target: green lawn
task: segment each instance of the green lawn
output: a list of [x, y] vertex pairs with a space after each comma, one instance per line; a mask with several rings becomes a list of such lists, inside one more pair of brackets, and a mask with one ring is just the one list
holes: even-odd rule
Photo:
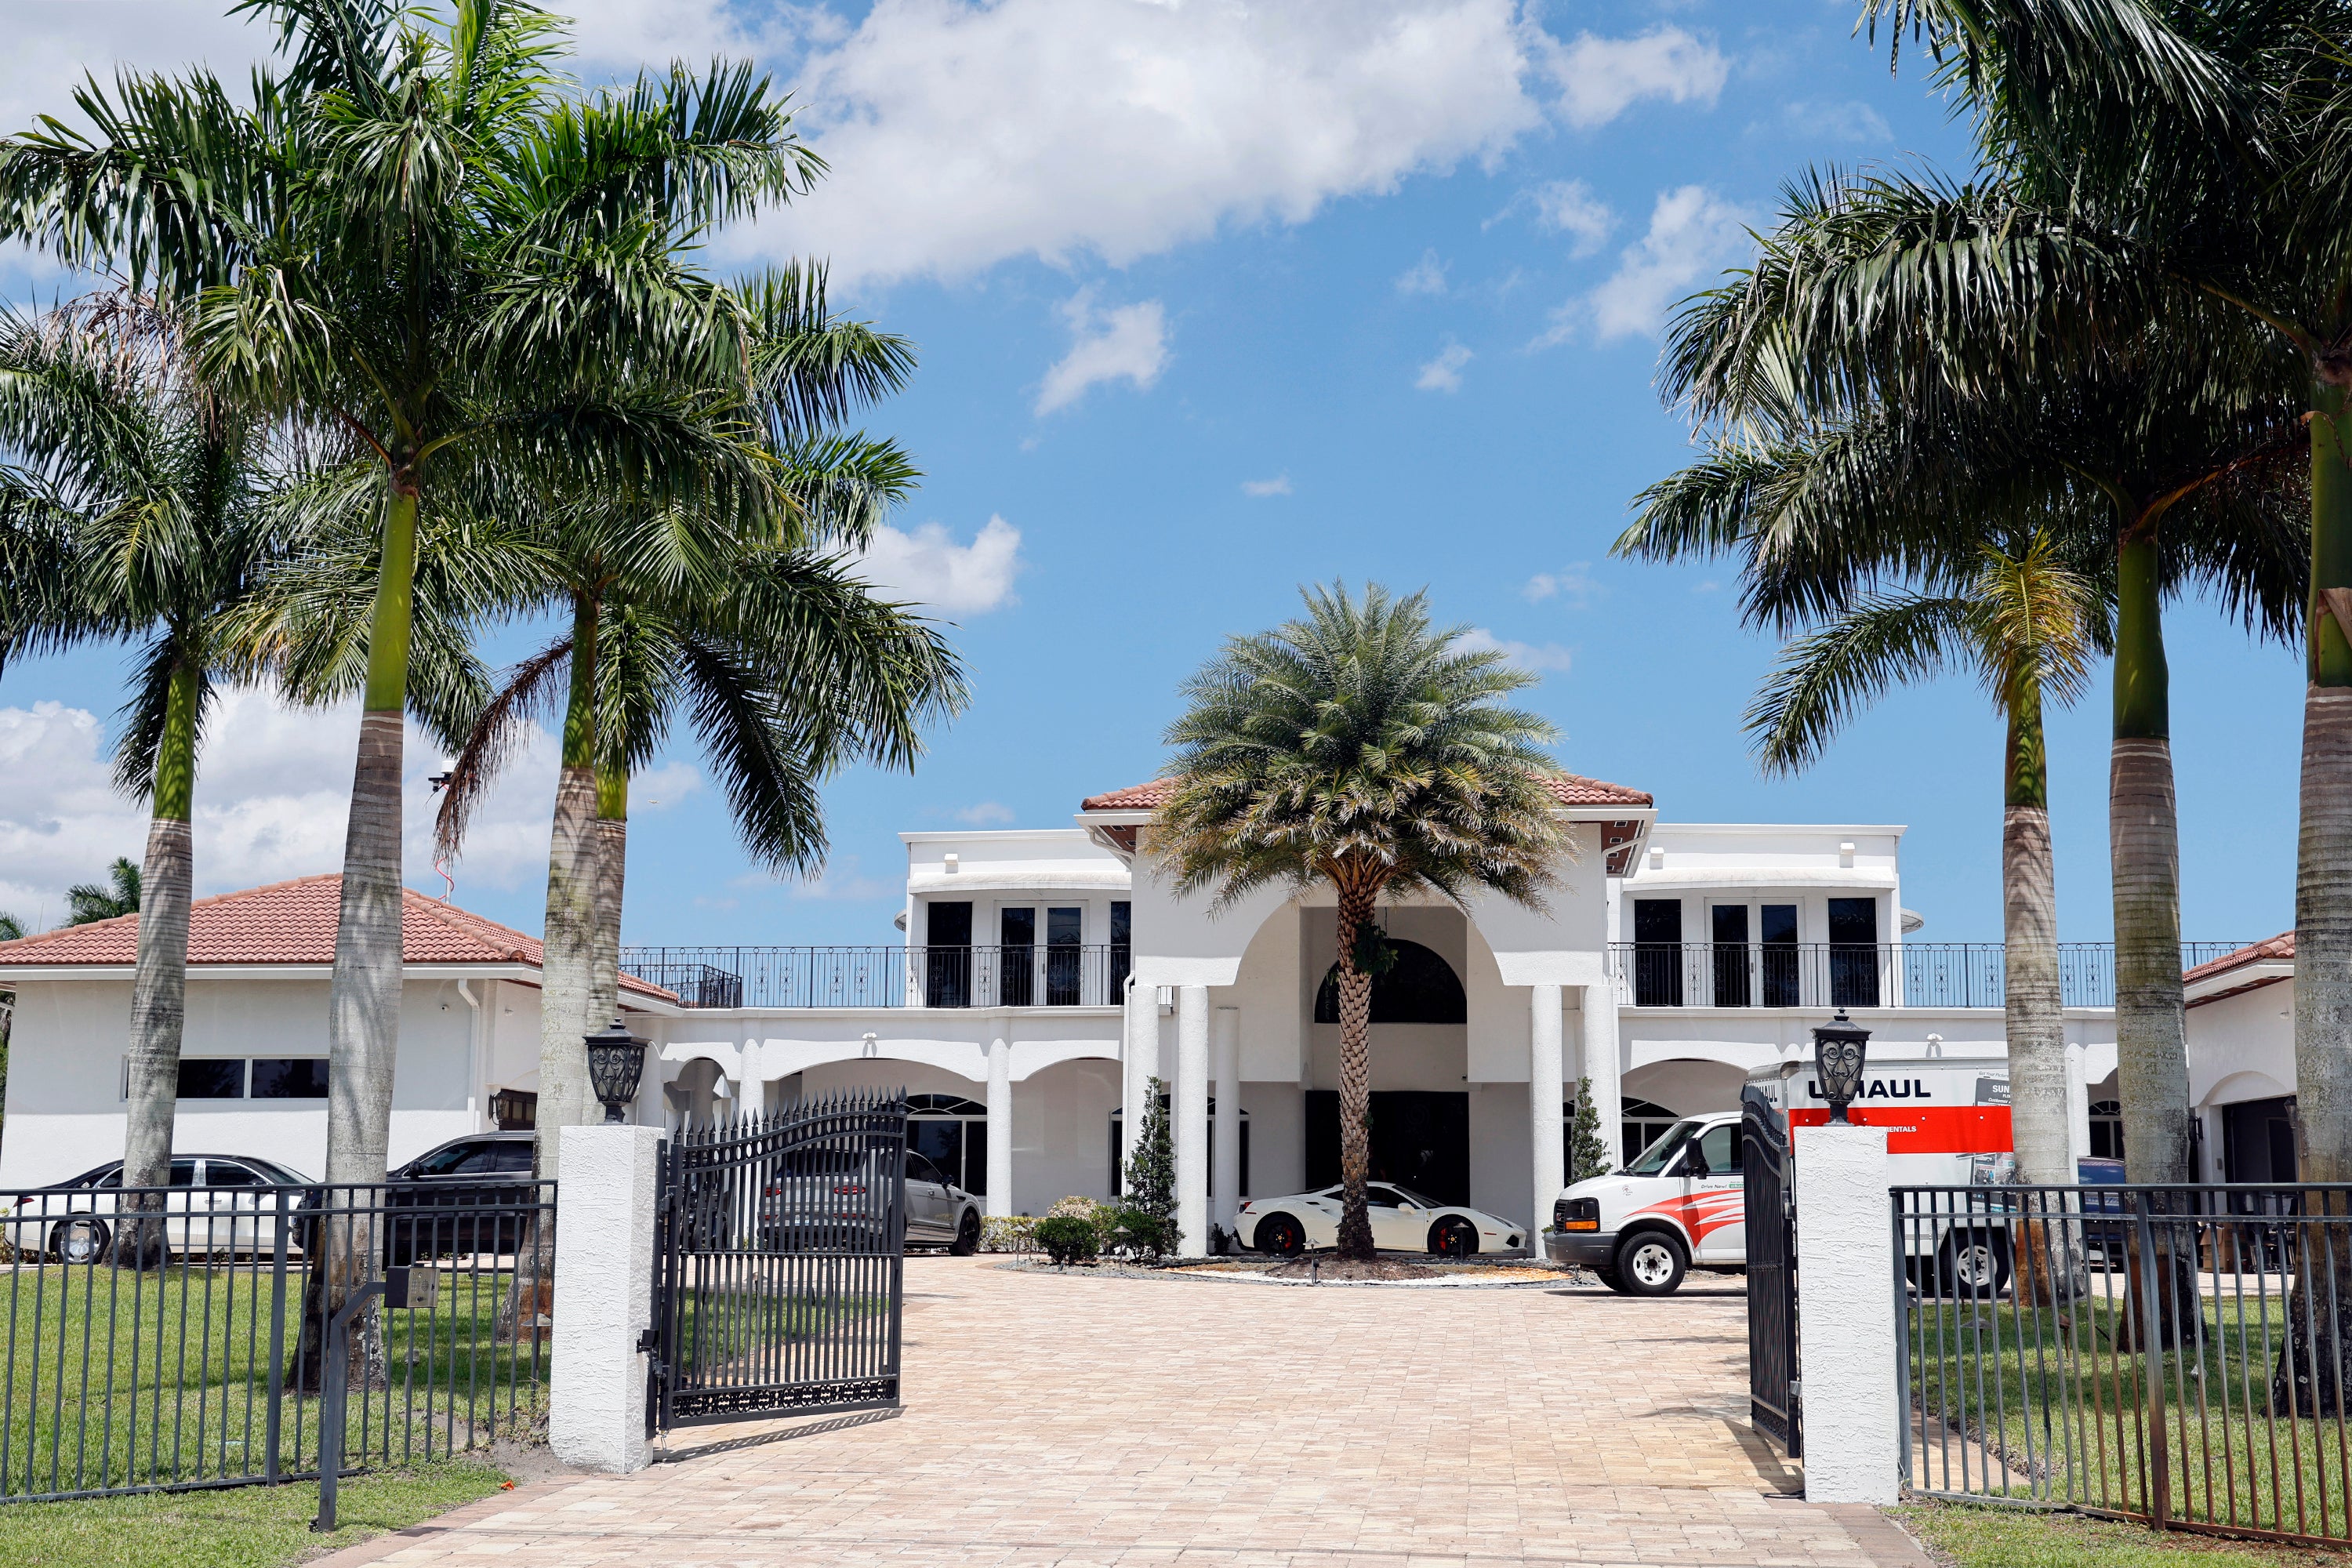
[[[2119, 1305], [2106, 1298], [2104, 1282], [2095, 1297], [2060, 1310], [2011, 1303], [1920, 1303], [1908, 1315], [1913, 1397], [1927, 1417], [1911, 1473], [1916, 1486], [2142, 1511], [2148, 1493], [2147, 1456], [2143, 1453], [2149, 1371], [2146, 1356], [2116, 1346], [2128, 1341]], [[2286, 1303], [2251, 1293], [2206, 1297], [2199, 1342], [2160, 1355], [2171, 1512], [2214, 1522], [2336, 1537], [2352, 1534], [2347, 1480], [2352, 1437], [2333, 1420], [2296, 1419], [2267, 1399], [2286, 1327]], [[1980, 1465], [1987, 1447], [2004, 1464], [1989, 1478]]]
[[[266, 1447], [274, 1302], [269, 1268], [196, 1263], [150, 1272], [58, 1266], [0, 1273], [0, 1496], [182, 1481], [258, 1472]], [[381, 1311], [389, 1391], [355, 1389], [347, 1409], [346, 1465], [404, 1463], [442, 1458], [485, 1445], [494, 1431], [520, 1433], [543, 1407], [549, 1361], [543, 1344], [499, 1331], [510, 1276], [508, 1272], [447, 1271], [432, 1310]], [[289, 1273], [280, 1344], [287, 1381], [278, 1451], [281, 1470], [310, 1468], [318, 1455], [320, 1400], [290, 1390], [303, 1279]]]
[[2000, 1508], [1919, 1504], [1895, 1510], [1898, 1518], [1937, 1553], [1962, 1568], [2318, 1568], [2352, 1562], [2344, 1553], [2226, 1540], [2181, 1532], [2155, 1533], [2144, 1526], [2083, 1516]]

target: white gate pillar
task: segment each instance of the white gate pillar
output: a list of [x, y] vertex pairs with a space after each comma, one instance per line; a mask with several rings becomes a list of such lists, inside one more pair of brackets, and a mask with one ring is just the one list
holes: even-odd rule
[[1224, 1006], [1214, 1009], [1212, 1047], [1214, 1092], [1212, 1189], [1212, 1222], [1231, 1231], [1239, 1205], [1240, 1163], [1239, 1008]]
[[1013, 1116], [1009, 1043], [1001, 1037], [991, 1040], [987, 1057], [988, 1076], [985, 1105], [988, 1139], [986, 1214], [992, 1217], [1012, 1215], [1013, 1158]]
[[1562, 985], [1538, 984], [1530, 987], [1530, 1097], [1533, 1197], [1528, 1243], [1530, 1257], [1543, 1257], [1543, 1231], [1549, 1223], [1552, 1206], [1563, 1184], [1565, 1165]]
[[1891, 1504], [1899, 1501], [1900, 1425], [1906, 1418], [1897, 1385], [1894, 1262], [1885, 1128], [1823, 1125], [1794, 1130], [1793, 1167], [1799, 1174], [1796, 1250], [1806, 1499], [1816, 1503]]
[[1208, 990], [1204, 985], [1182, 985], [1178, 988], [1178, 1067], [1171, 1101], [1180, 1246], [1183, 1257], [1205, 1256], [1209, 1224], [1207, 1160], [1209, 1054]]
[[559, 1131], [562, 1186], [553, 1287], [550, 1442], [558, 1458], [576, 1468], [626, 1474], [646, 1467], [653, 1458], [646, 1430], [647, 1365], [638, 1337], [652, 1325], [652, 1276], [661, 1128], [646, 1126], [565, 1126]]

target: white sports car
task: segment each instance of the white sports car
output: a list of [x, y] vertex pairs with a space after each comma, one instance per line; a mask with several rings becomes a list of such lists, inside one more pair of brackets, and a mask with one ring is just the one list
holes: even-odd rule
[[[1486, 1250], [1517, 1250], [1525, 1245], [1525, 1227], [1463, 1205], [1442, 1204], [1392, 1183], [1372, 1182], [1366, 1184], [1369, 1215], [1377, 1248], [1462, 1257]], [[1313, 1193], [1255, 1200], [1239, 1211], [1234, 1228], [1240, 1243], [1260, 1252], [1286, 1257], [1335, 1247], [1342, 1211], [1342, 1187], [1336, 1185]]]

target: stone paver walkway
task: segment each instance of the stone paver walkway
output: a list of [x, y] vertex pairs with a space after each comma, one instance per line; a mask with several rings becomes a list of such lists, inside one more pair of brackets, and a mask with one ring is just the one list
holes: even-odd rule
[[1745, 1298], [1712, 1279], [1664, 1302], [1588, 1290], [1372, 1290], [1007, 1272], [982, 1258], [909, 1260], [904, 1412], [894, 1416], [677, 1432], [670, 1460], [634, 1478], [582, 1477], [526, 1488], [327, 1561], [334, 1564], [500, 1564], [504, 1568], [764, 1568], [770, 1564], [1214, 1565], [1255, 1568], [1409, 1568], [1526, 1562], [1863, 1568], [1926, 1562], [1874, 1512], [1818, 1508], [1784, 1496], [1799, 1484], [1745, 1429]]

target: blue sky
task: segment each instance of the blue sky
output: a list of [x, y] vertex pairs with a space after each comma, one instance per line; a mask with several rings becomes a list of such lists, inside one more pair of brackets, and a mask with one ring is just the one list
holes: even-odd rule
[[[1653, 5], [1402, 0], [1244, 8], [1198, 0], [907, 0], [832, 10], [606, 0], [579, 7], [589, 75], [673, 52], [752, 51], [792, 81], [835, 178], [803, 209], [713, 240], [715, 266], [796, 252], [831, 257], [846, 303], [920, 346], [913, 386], [866, 422], [905, 441], [929, 477], [868, 567], [952, 623], [976, 695], [911, 777], [849, 773], [827, 795], [834, 861], [813, 884], [751, 874], [689, 748], [638, 786], [626, 930], [634, 942], [890, 942], [905, 828], [1065, 825], [1081, 795], [1151, 776], [1180, 681], [1227, 636], [1287, 616], [1299, 583], [1340, 578], [1430, 589], [1436, 612], [1504, 645], [1543, 679], [1527, 700], [1559, 726], [1568, 767], [1654, 791], [1668, 820], [1906, 822], [1904, 902], [1927, 918], [1921, 940], [1999, 940], [2000, 726], [1968, 682], [1895, 694], [1800, 780], [1760, 780], [1738, 720], [1775, 646], [1738, 627], [1728, 574], [1612, 561], [1632, 495], [1686, 458], [1687, 431], [1655, 398], [1656, 334], [1672, 302], [1741, 256], [1742, 231], [1808, 163], [1915, 156], [1957, 165], [1966, 143], [1914, 68], [1890, 77], [1885, 51], [1852, 36], [1852, 0]], [[2252, 939], [2291, 922], [2300, 681], [2294, 660], [2188, 602], [2169, 618], [2188, 936]], [[15, 668], [0, 682], [0, 906], [55, 913], [63, 882], [140, 847], [139, 816], [93, 784], [99, 726], [117, 702], [120, 658], [96, 652]], [[337, 864], [354, 720], [283, 715], [256, 697], [227, 711], [201, 781], [198, 855], [205, 891]], [[16, 125], [79, 63], [239, 65], [257, 40], [177, 6], [53, 7], [0, 0], [28, 37], [0, 107]], [[2105, 688], [2053, 726], [2061, 930], [2072, 941], [2106, 937]], [[456, 879], [460, 902], [529, 930], [539, 925], [547, 808], [543, 755], [505, 789]], [[56, 280], [21, 262], [6, 279], [19, 298]], [[531, 646], [522, 627], [490, 641], [501, 659]], [[438, 893], [442, 880], [412, 856], [411, 884]]]

